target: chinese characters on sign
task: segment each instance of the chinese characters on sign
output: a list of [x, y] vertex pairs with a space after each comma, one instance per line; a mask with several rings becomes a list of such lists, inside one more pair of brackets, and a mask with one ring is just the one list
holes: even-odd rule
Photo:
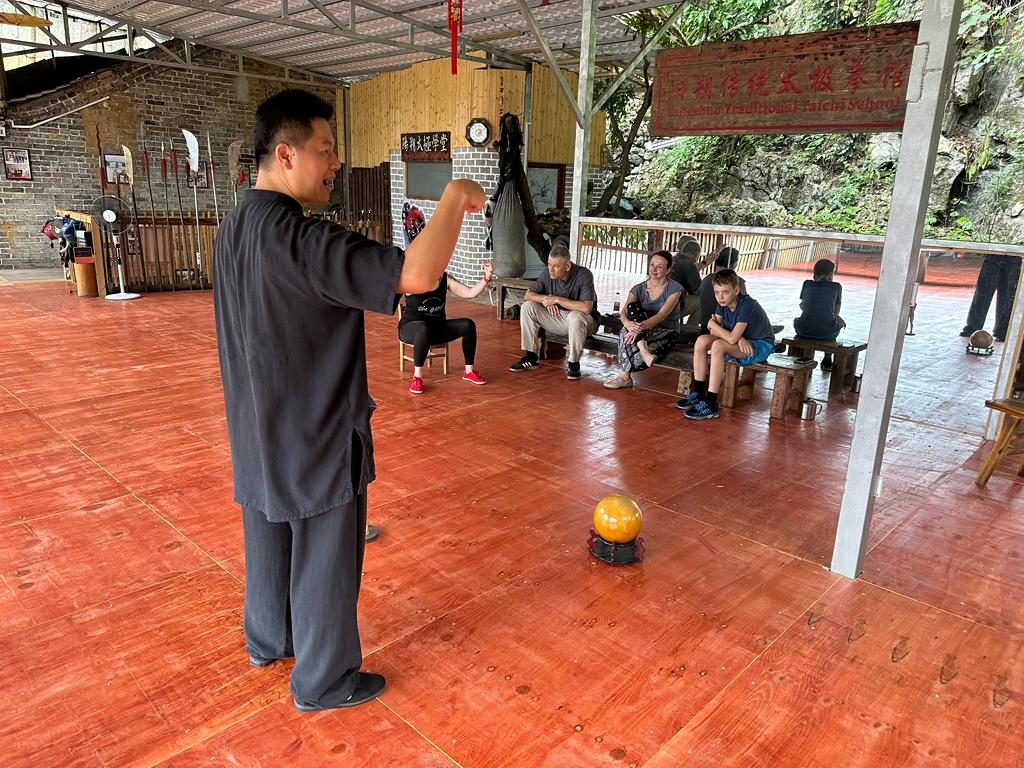
[[401, 148], [402, 160], [406, 162], [447, 162], [451, 160], [451, 145], [449, 132], [429, 132], [419, 133], [401, 134]]
[[657, 54], [652, 136], [733, 134], [901, 131], [918, 24], [910, 23], [663, 50]]

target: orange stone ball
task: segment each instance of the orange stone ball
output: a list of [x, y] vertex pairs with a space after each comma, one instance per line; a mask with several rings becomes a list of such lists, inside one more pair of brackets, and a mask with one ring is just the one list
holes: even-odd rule
[[594, 528], [600, 537], [610, 543], [623, 544], [631, 542], [637, 538], [643, 528], [643, 514], [637, 503], [625, 495], [611, 495], [602, 499], [594, 509]]

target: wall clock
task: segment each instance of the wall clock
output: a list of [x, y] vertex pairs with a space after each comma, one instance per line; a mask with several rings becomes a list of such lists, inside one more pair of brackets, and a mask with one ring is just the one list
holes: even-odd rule
[[480, 117], [476, 117], [469, 122], [466, 129], [466, 138], [472, 146], [478, 147], [482, 147], [486, 145], [490, 142], [492, 135], [492, 129], [490, 123], [484, 118]]

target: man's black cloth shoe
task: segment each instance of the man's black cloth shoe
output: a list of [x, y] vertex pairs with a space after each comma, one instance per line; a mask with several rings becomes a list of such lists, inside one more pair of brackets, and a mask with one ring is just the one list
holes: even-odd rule
[[249, 654], [249, 662], [251, 666], [258, 668], [264, 668], [273, 665], [275, 662], [284, 660], [284, 658], [293, 658], [293, 653], [283, 658], [264, 658], [253, 654]]
[[385, 691], [387, 686], [385, 676], [378, 674], [360, 672], [354, 691], [349, 698], [340, 703], [326, 707], [305, 705], [294, 700], [295, 708], [301, 712], [312, 712], [333, 709], [354, 707], [373, 700]]
[[572, 380], [577, 380], [581, 378], [580, 362], [568, 362], [566, 371], [567, 379]]
[[519, 372], [532, 369], [538, 366], [539, 362], [537, 356], [528, 354], [523, 357], [508, 370], [515, 372]]
[[970, 337], [973, 333], [973, 331], [965, 327], [960, 333], [960, 337], [966, 338]]

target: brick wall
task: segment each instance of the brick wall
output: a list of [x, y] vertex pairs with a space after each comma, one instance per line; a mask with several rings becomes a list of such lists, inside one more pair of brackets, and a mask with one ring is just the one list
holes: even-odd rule
[[[56, 208], [89, 212], [93, 200], [100, 195], [96, 126], [104, 154], [121, 154], [121, 143], [129, 146], [135, 157], [136, 194], [140, 215], [150, 212], [149, 195], [140, 154], [140, 133], [144, 129], [154, 185], [155, 208], [164, 210], [164, 187], [160, 182], [160, 142], [173, 135], [182, 175], [186, 153], [180, 128], [191, 130], [200, 140], [202, 160], [207, 160], [206, 136], [209, 131], [217, 168], [217, 192], [221, 215], [231, 208], [232, 198], [227, 159], [228, 144], [243, 139], [242, 162], [252, 166], [251, 118], [260, 101], [285, 87], [304, 87], [334, 104], [334, 90], [248, 77], [185, 71], [146, 64], [125, 63], [91, 76], [51, 94], [8, 105], [8, 119], [18, 124], [30, 125], [106, 96], [110, 100], [34, 129], [9, 128], [7, 138], [0, 140], [0, 147], [29, 148], [33, 181], [15, 182], [0, 176], [0, 268], [59, 265], [57, 251], [51, 249], [39, 229]], [[237, 59], [215, 51], [203, 50], [192, 57], [195, 64], [237, 69]], [[199, 189], [199, 210], [212, 216], [214, 208], [212, 189]], [[280, 69], [246, 61], [246, 69], [254, 74], [280, 75]], [[193, 210], [193, 193], [181, 178], [181, 189], [186, 219]], [[176, 193], [169, 169], [168, 196], [171, 211], [177, 211]], [[130, 191], [124, 185], [121, 195], [130, 203]]]
[[[491, 257], [490, 251], [485, 250], [486, 228], [481, 215], [467, 217], [449, 269], [450, 274], [465, 283], [474, 284], [480, 277], [480, 261]], [[496, 151], [483, 149], [454, 149], [452, 157], [453, 179], [470, 178], [481, 184], [489, 195], [493, 194], [499, 179], [498, 156]], [[390, 181], [394, 243], [399, 245], [403, 243], [401, 214], [403, 202], [410, 199], [405, 197], [404, 164], [399, 150], [392, 150], [390, 154]], [[593, 185], [590, 195], [590, 206], [597, 202], [604, 186], [601, 169], [590, 169], [588, 175]], [[526, 267], [528, 276], [536, 274], [541, 266], [531, 248], [527, 245]], [[436, 208], [436, 201], [412, 199], [410, 201], [422, 209], [428, 221]], [[566, 169], [564, 194], [566, 201], [571, 201], [573, 169], [570, 164]]]
[[[458, 280], [471, 285], [478, 281], [482, 275], [481, 261], [490, 258], [490, 252], [485, 249], [487, 231], [482, 215], [467, 215], [448, 272]], [[452, 154], [452, 179], [467, 178], [477, 181], [489, 195], [494, 193], [498, 180], [498, 156], [496, 151], [483, 149], [455, 149]], [[436, 208], [436, 201], [412, 199], [405, 197], [404, 164], [399, 150], [393, 150], [390, 155], [391, 193], [393, 235], [395, 244], [403, 244], [402, 223], [401, 216], [403, 203], [408, 199], [422, 209], [428, 221]]]

